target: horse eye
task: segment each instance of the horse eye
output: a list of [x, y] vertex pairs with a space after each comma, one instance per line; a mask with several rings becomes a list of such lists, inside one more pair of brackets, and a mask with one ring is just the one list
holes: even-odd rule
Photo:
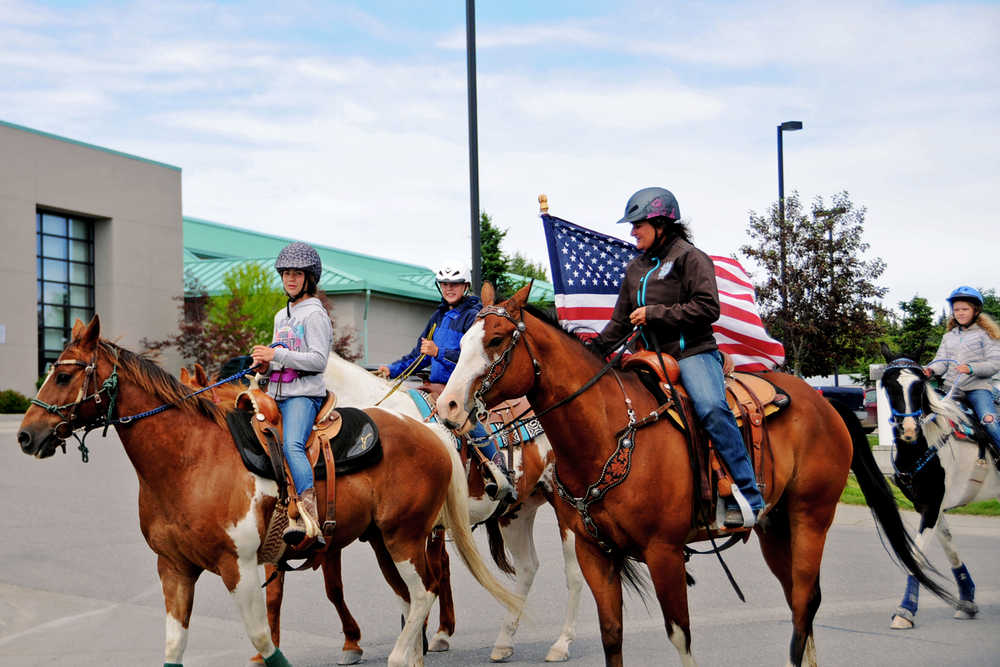
[[489, 347], [500, 346], [498, 345], [502, 342], [502, 338], [501, 336], [497, 336], [495, 337], [489, 341], [488, 346]]
[[56, 375], [56, 383], [62, 385], [68, 384], [71, 378], [70, 374], [61, 372]]

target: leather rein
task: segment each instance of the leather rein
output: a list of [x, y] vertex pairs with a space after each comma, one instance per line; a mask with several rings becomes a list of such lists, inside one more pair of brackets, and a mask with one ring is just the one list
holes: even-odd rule
[[[63, 418], [52, 431], [66, 453], [65, 441], [71, 436], [77, 440], [83, 463], [89, 462], [89, 450], [85, 444], [85, 439], [92, 431], [103, 427], [102, 437], [106, 437], [108, 428], [112, 426], [127, 425], [174, 407], [183, 401], [209, 390], [214, 392], [214, 388], [249, 374], [253, 369], [246, 369], [189, 394], [174, 403], [168, 403], [138, 414], [115, 418], [113, 416], [119, 393], [118, 359], [117, 351], [111, 373], [92, 394], [86, 394], [92, 381], [97, 387], [96, 368], [98, 353], [96, 349], [89, 363], [76, 359], [57, 360], [53, 363], [48, 380], [60, 365], [73, 366], [80, 366], [84, 368], [84, 380], [76, 401], [61, 405], [48, 404], [36, 396], [29, 402]], [[90, 400], [98, 407], [102, 402], [101, 394], [106, 394], [107, 410], [97, 416], [93, 422], [82, 424], [76, 424], [78, 408]], [[75, 432], [81, 429], [85, 430], [82, 438]]]
[[[587, 532], [605, 553], [611, 553], [618, 547], [605, 539], [590, 512], [591, 506], [604, 498], [610, 490], [624, 482], [631, 470], [631, 459], [635, 443], [634, 435], [636, 430], [657, 421], [667, 406], [662, 406], [642, 419], [638, 419], [619, 375], [613, 368], [624, 352], [624, 347], [622, 352], [617, 355], [591, 378], [573, 393], [534, 415], [536, 419], [570, 402], [592, 387], [600, 379], [610, 371], [622, 391], [629, 423], [616, 434], [616, 448], [605, 462], [597, 480], [588, 485], [582, 496], [574, 496], [559, 477], [557, 464], [553, 468], [555, 481], [559, 497], [576, 509]], [[516, 320], [507, 309], [499, 306], [485, 306], [476, 317], [480, 320], [491, 314], [508, 320], [515, 327], [508, 345], [491, 363], [484, 374], [484, 380], [474, 394], [474, 403], [478, 419], [486, 419], [485, 394], [504, 374], [509, 366], [512, 354], [518, 342], [524, 339], [526, 349], [531, 358], [536, 378], [541, 375], [542, 368], [532, 351], [526, 335], [526, 326], [523, 320]], [[637, 328], [616, 345], [615, 349], [628, 342], [639, 332]], [[522, 413], [502, 430], [520, 427]], [[498, 367], [502, 369], [494, 375]]]

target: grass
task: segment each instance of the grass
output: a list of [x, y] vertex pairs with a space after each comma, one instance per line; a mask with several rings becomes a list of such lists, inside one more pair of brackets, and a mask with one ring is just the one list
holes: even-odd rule
[[[948, 513], [987, 516], [1000, 516], [1000, 501], [995, 499], [974, 503], [947, 511]], [[847, 485], [841, 497], [841, 502], [857, 505], [866, 505], [866, 503], [853, 473], [848, 476]], [[896, 498], [898, 506], [902, 509], [913, 510], [913, 506], [890, 480], [886, 479]]]

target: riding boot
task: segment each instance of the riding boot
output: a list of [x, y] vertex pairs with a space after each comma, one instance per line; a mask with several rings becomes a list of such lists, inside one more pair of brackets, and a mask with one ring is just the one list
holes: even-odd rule
[[486, 465], [490, 475], [484, 481], [484, 489], [491, 498], [497, 501], [507, 500], [512, 503], [517, 500], [516, 490], [506, 466], [503, 455], [500, 451], [496, 451]]
[[321, 545], [325, 543], [319, 523], [318, 516], [317, 503], [315, 487], [311, 487], [302, 493], [300, 507], [300, 511], [304, 511], [306, 515], [305, 521], [307, 525], [307, 534], [316, 538], [317, 543]]
[[293, 518], [290, 512], [288, 516], [288, 524], [284, 530], [282, 537], [285, 543], [289, 545], [294, 545], [298, 544], [304, 540], [306, 536], [306, 526], [301, 516], [303, 509], [303, 503], [300, 499], [297, 504], [299, 514], [298, 518]]

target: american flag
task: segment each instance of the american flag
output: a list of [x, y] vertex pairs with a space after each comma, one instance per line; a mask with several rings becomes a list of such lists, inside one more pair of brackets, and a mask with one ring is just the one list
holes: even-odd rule
[[[619, 239], [592, 231], [556, 217], [543, 214], [542, 218], [548, 247], [558, 320], [567, 328], [582, 327], [598, 332], [603, 329], [613, 312], [626, 266], [637, 253], [635, 247]], [[721, 308], [720, 319], [712, 326], [720, 350], [732, 356], [737, 370], [756, 371], [772, 369], [785, 361], [783, 345], [769, 336], [763, 326], [755, 300], [753, 284], [740, 264], [734, 259], [713, 255]]]

